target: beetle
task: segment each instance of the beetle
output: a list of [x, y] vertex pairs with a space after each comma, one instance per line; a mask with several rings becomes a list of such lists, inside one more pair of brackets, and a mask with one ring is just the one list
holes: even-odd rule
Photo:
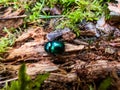
[[59, 41], [48, 41], [46, 44], [45, 42], [44, 49], [47, 53], [54, 54], [54, 55], [57, 54], [62, 54], [65, 50], [65, 46], [63, 42]]

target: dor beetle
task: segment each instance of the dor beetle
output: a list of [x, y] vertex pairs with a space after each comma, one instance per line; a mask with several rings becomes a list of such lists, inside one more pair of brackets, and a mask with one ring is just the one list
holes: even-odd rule
[[55, 54], [53, 55], [58, 54], [62, 54], [65, 50], [65, 46], [63, 42], [59, 41], [50, 41], [46, 43], [44, 47], [45, 51], [51, 54]]

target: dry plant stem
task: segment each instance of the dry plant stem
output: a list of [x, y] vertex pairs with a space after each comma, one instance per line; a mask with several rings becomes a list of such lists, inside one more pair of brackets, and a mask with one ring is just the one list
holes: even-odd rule
[[14, 81], [18, 79], [18, 77], [10, 79], [4, 81], [0, 81], [0, 85], [1, 84], [8, 82]]
[[16, 16], [8, 17], [0, 18], [0, 20], [6, 20], [15, 19], [19, 19], [17, 18], [21, 19], [19, 18], [24, 18], [28, 15], [22, 15], [20, 16]]

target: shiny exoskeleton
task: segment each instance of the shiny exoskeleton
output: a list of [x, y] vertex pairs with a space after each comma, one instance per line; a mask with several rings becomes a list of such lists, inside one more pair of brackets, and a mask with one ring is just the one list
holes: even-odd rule
[[53, 55], [58, 54], [62, 54], [65, 50], [65, 46], [63, 42], [59, 41], [50, 41], [46, 43], [44, 47], [45, 51], [51, 54], [55, 54]]

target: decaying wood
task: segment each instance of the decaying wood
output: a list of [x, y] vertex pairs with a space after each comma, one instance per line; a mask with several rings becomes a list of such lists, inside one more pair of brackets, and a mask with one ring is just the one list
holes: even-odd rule
[[[87, 82], [91, 82], [91, 81], [99, 78], [103, 78], [107, 76], [114, 69], [119, 71], [120, 69], [119, 57], [115, 60], [117, 61], [113, 60], [116, 58], [112, 58], [107, 56], [112, 55], [104, 50], [109, 47], [105, 47], [110, 44], [108, 43], [100, 42], [100, 44], [97, 49], [96, 46], [91, 46], [83, 44], [76, 45], [66, 42], [65, 43], [65, 50], [64, 54], [60, 55], [51, 55], [45, 52], [44, 48], [44, 44], [48, 41], [46, 37], [47, 32], [44, 31], [43, 28], [39, 27], [30, 27], [29, 29], [20, 36], [18, 38], [15, 43], [14, 47], [8, 51], [8, 56], [6, 57], [6, 61], [14, 61], [11, 63], [11, 68], [15, 68], [13, 69], [18, 72], [20, 65], [16, 65], [18, 61], [19, 62], [24, 62], [28, 61], [30, 63], [25, 64], [27, 65], [27, 74], [31, 76], [36, 76], [34, 75], [40, 74], [45, 72], [49, 72], [51, 73], [48, 79], [48, 81], [59, 82], [66, 82], [64, 83], [74, 82], [78, 80], [78, 76], [81, 79], [87, 80]], [[58, 64], [62, 62], [63, 63], [62, 65]], [[31, 64], [29, 61], [33, 61]], [[119, 50], [118, 52], [118, 56], [119, 56]], [[17, 68], [13, 66], [18, 66]], [[8, 64], [8, 68], [10, 68], [9, 66]], [[114, 42], [112, 41], [111, 41], [112, 43]], [[111, 54], [115, 54], [116, 53], [114, 53]], [[89, 51], [91, 50], [92, 52]], [[104, 52], [104, 56], [103, 54]]]
[[70, 31], [71, 32], [64, 33], [62, 36], [63, 39], [67, 41], [72, 41], [76, 38], [76, 34], [74, 34], [74, 33]]
[[[38, 74], [43, 74], [47, 72], [50, 73], [49, 77], [45, 80], [43, 86], [47, 85], [44, 90], [48, 90], [49, 86], [51, 90], [56, 90], [56, 88], [61, 87], [65, 87], [63, 88], [58, 90], [79, 90], [81, 85], [83, 89], [85, 83], [90, 89], [89, 85], [98, 82], [97, 85], [99, 85], [99, 82], [102, 78], [102, 80], [108, 76], [112, 77], [113, 81], [113, 85], [115, 84], [118, 89], [119, 90], [120, 88], [120, 53], [120, 28], [109, 25], [104, 16], [102, 18], [98, 20], [96, 24], [93, 22], [86, 22], [85, 20], [85, 24], [81, 22], [81, 25], [79, 26], [80, 30], [80, 37], [77, 37], [76, 34], [71, 31], [70, 28], [65, 27], [63, 30], [53, 31], [54, 27], [63, 19], [56, 19], [56, 18], [52, 20], [47, 22], [43, 20], [42, 22], [44, 22], [45, 26], [44, 29], [42, 27], [36, 26], [33, 25], [23, 32], [22, 31], [22, 35], [17, 35], [18, 37], [15, 42], [15, 44], [3, 55], [5, 56], [0, 59], [4, 58], [3, 62], [1, 59], [2, 64], [0, 64], [0, 88], [2, 84], [16, 80], [18, 80], [18, 75], [20, 67], [23, 62], [26, 63], [26, 73], [31, 76], [31, 79], [35, 79]], [[10, 7], [2, 7], [1, 5], [0, 10], [0, 36], [3, 36], [7, 34], [2, 31], [5, 27], [9, 29], [10, 27], [17, 28], [23, 24], [23, 19], [26, 17], [24, 9], [19, 9], [15, 10], [14, 8]], [[61, 54], [57, 54], [55, 55], [45, 52], [44, 47], [45, 43], [53, 40], [59, 40], [64, 42], [65, 46], [65, 50], [66, 51]], [[109, 10], [112, 12], [111, 17], [111, 22], [120, 22], [120, 0], [115, 0], [119, 2], [118, 4], [109, 3], [108, 6]], [[56, 5], [52, 8], [48, 8], [44, 7], [42, 10], [46, 12], [50, 12], [52, 16], [53, 15], [60, 15], [62, 11], [57, 7], [60, 7]], [[19, 2], [30, 2], [27, 0], [22, 0]], [[29, 22], [30, 25], [34, 23], [35, 22]], [[30, 1], [35, 3], [35, 0]], [[14, 4], [12, 3], [7, 3], [10, 4]], [[45, 25], [48, 24], [49, 24], [49, 26]], [[110, 40], [106, 40], [106, 38], [108, 39]], [[74, 87], [78, 87], [77, 89]], [[89, 89], [85, 89], [83, 90], [87, 90]], [[55, 89], [52, 88], [55, 87]], [[56, 86], [59, 85], [61, 86]]]
[[65, 46], [66, 50], [65, 48], [65, 52], [70, 52], [83, 50], [85, 46], [83, 45], [75, 45], [66, 43]]
[[[40, 59], [40, 55], [42, 58], [43, 54], [46, 54], [46, 52], [45, 52], [43, 47], [43, 43], [46, 42], [45, 37], [46, 33], [44, 32], [43, 32], [42, 28], [38, 27], [37, 27], [32, 28], [31, 26], [31, 28], [28, 32], [23, 34], [17, 39], [15, 44], [16, 44], [17, 47], [15, 48], [10, 50], [9, 53], [9, 57], [8, 55], [7, 60], [24, 60], [30, 58], [36, 58]], [[29, 42], [26, 42], [27, 41]]]
[[[42, 28], [38, 27], [33, 27], [35, 28], [31, 28], [28, 32], [23, 34], [16, 40], [16, 44], [20, 43], [19, 44], [19, 46], [22, 41], [22, 45], [18, 48], [19, 47], [9, 50], [9, 54], [7, 58], [6, 59], [7, 61], [12, 60], [26, 60], [28, 58], [37, 58], [39, 59], [44, 56], [48, 56], [50, 55], [46, 53], [44, 49], [44, 43], [48, 42], [47, 41], [46, 37], [45, 39], [46, 34], [47, 33], [43, 32]], [[65, 43], [65, 52], [70, 52], [83, 50], [84, 49], [84, 45], [74, 45], [69, 43]], [[29, 41], [30, 38], [31, 41]], [[28, 39], [28, 42], [25, 41], [27, 41]]]
[[116, 61], [101, 60], [97, 60], [99, 61], [92, 61], [89, 63], [84, 62], [82, 61], [83, 62], [78, 62], [76, 63], [74, 68], [78, 74], [78, 76], [82, 79], [83, 78], [89, 81], [90, 80], [94, 80], [98, 78], [104, 78], [110, 74], [110, 72], [113, 72], [111, 71], [116, 70], [116, 74], [118, 70], [119, 72], [120, 70], [120, 63]]
[[109, 45], [110, 45], [114, 47], [118, 47], [119, 49], [120, 45], [120, 38], [119, 37], [115, 39], [110, 42], [109, 41]]
[[[6, 59], [7, 61], [12, 60], [24, 60], [31, 57], [32, 58], [37, 58], [37, 56], [39, 60], [41, 55], [41, 57], [44, 56], [50, 56], [45, 52], [44, 48], [45, 47], [40, 44], [41, 43], [35, 42], [28, 42], [30, 43], [26, 43], [19, 48], [11, 50], [10, 51], [9, 55]], [[65, 52], [70, 52], [83, 50], [84, 49], [84, 45], [80, 45], [78, 46], [70, 44], [65, 44], [66, 50], [65, 48]]]
[[78, 77], [77, 79], [77, 74], [75, 73], [69, 73], [65, 75], [65, 74], [51, 73], [51, 74], [48, 79], [48, 80], [52, 81], [61, 82], [62, 83], [63, 82], [68, 83], [72, 82], [77, 81]]
[[110, 20], [113, 24], [114, 23], [118, 22], [116, 23], [120, 22], [119, 20], [120, 18], [120, 4], [119, 0], [115, 0], [119, 2], [115, 4], [113, 3], [108, 3], [108, 8], [110, 11], [110, 16], [111, 16]]
[[80, 35], [83, 36], [95, 36], [95, 32], [89, 30], [87, 31], [80, 31]]
[[44, 60], [40, 61], [40, 62], [27, 65], [27, 71], [26, 71], [28, 75], [36, 75], [41, 73], [41, 74], [45, 72], [50, 72], [58, 70], [58, 66], [54, 64], [49, 60]]
[[73, 41], [75, 44], [82, 45], [90, 45], [88, 43], [78, 39], [74, 39]]
[[49, 61], [43, 61], [38, 63], [32, 64], [28, 64], [27, 67], [27, 74], [30, 75], [34, 76], [38, 74], [41, 74], [45, 72], [53, 72], [57, 70], [57, 72], [55, 73], [51, 73], [48, 79], [48, 81], [61, 82], [65, 82], [67, 83], [77, 81], [78, 77], [82, 80], [87, 80], [87, 82], [90, 82], [96, 79], [100, 78], [104, 78], [108, 76], [114, 69], [116, 72], [120, 70], [120, 63], [119, 63], [116, 61], [112, 61], [110, 62], [106, 60], [93, 61], [89, 63], [85, 63], [87, 62], [77, 60], [76, 62], [77, 63], [72, 66], [74, 67], [73, 70], [71, 72], [66, 74], [61, 72], [57, 73], [58, 72], [60, 68], [59, 68], [51, 62]]
[[[9, 55], [6, 59], [7, 61], [12, 60], [24, 60], [31, 57], [32, 58], [36, 58], [40, 59], [40, 55], [41, 57], [44, 56], [50, 56], [45, 52], [44, 48], [45, 47], [40, 44], [41, 43], [35, 42], [28, 42], [30, 43], [26, 43], [19, 48], [11, 50], [10, 51]], [[65, 48], [65, 52], [70, 52], [83, 50], [84, 49], [84, 45], [80, 45], [78, 46], [70, 44], [65, 44], [66, 50]]]

